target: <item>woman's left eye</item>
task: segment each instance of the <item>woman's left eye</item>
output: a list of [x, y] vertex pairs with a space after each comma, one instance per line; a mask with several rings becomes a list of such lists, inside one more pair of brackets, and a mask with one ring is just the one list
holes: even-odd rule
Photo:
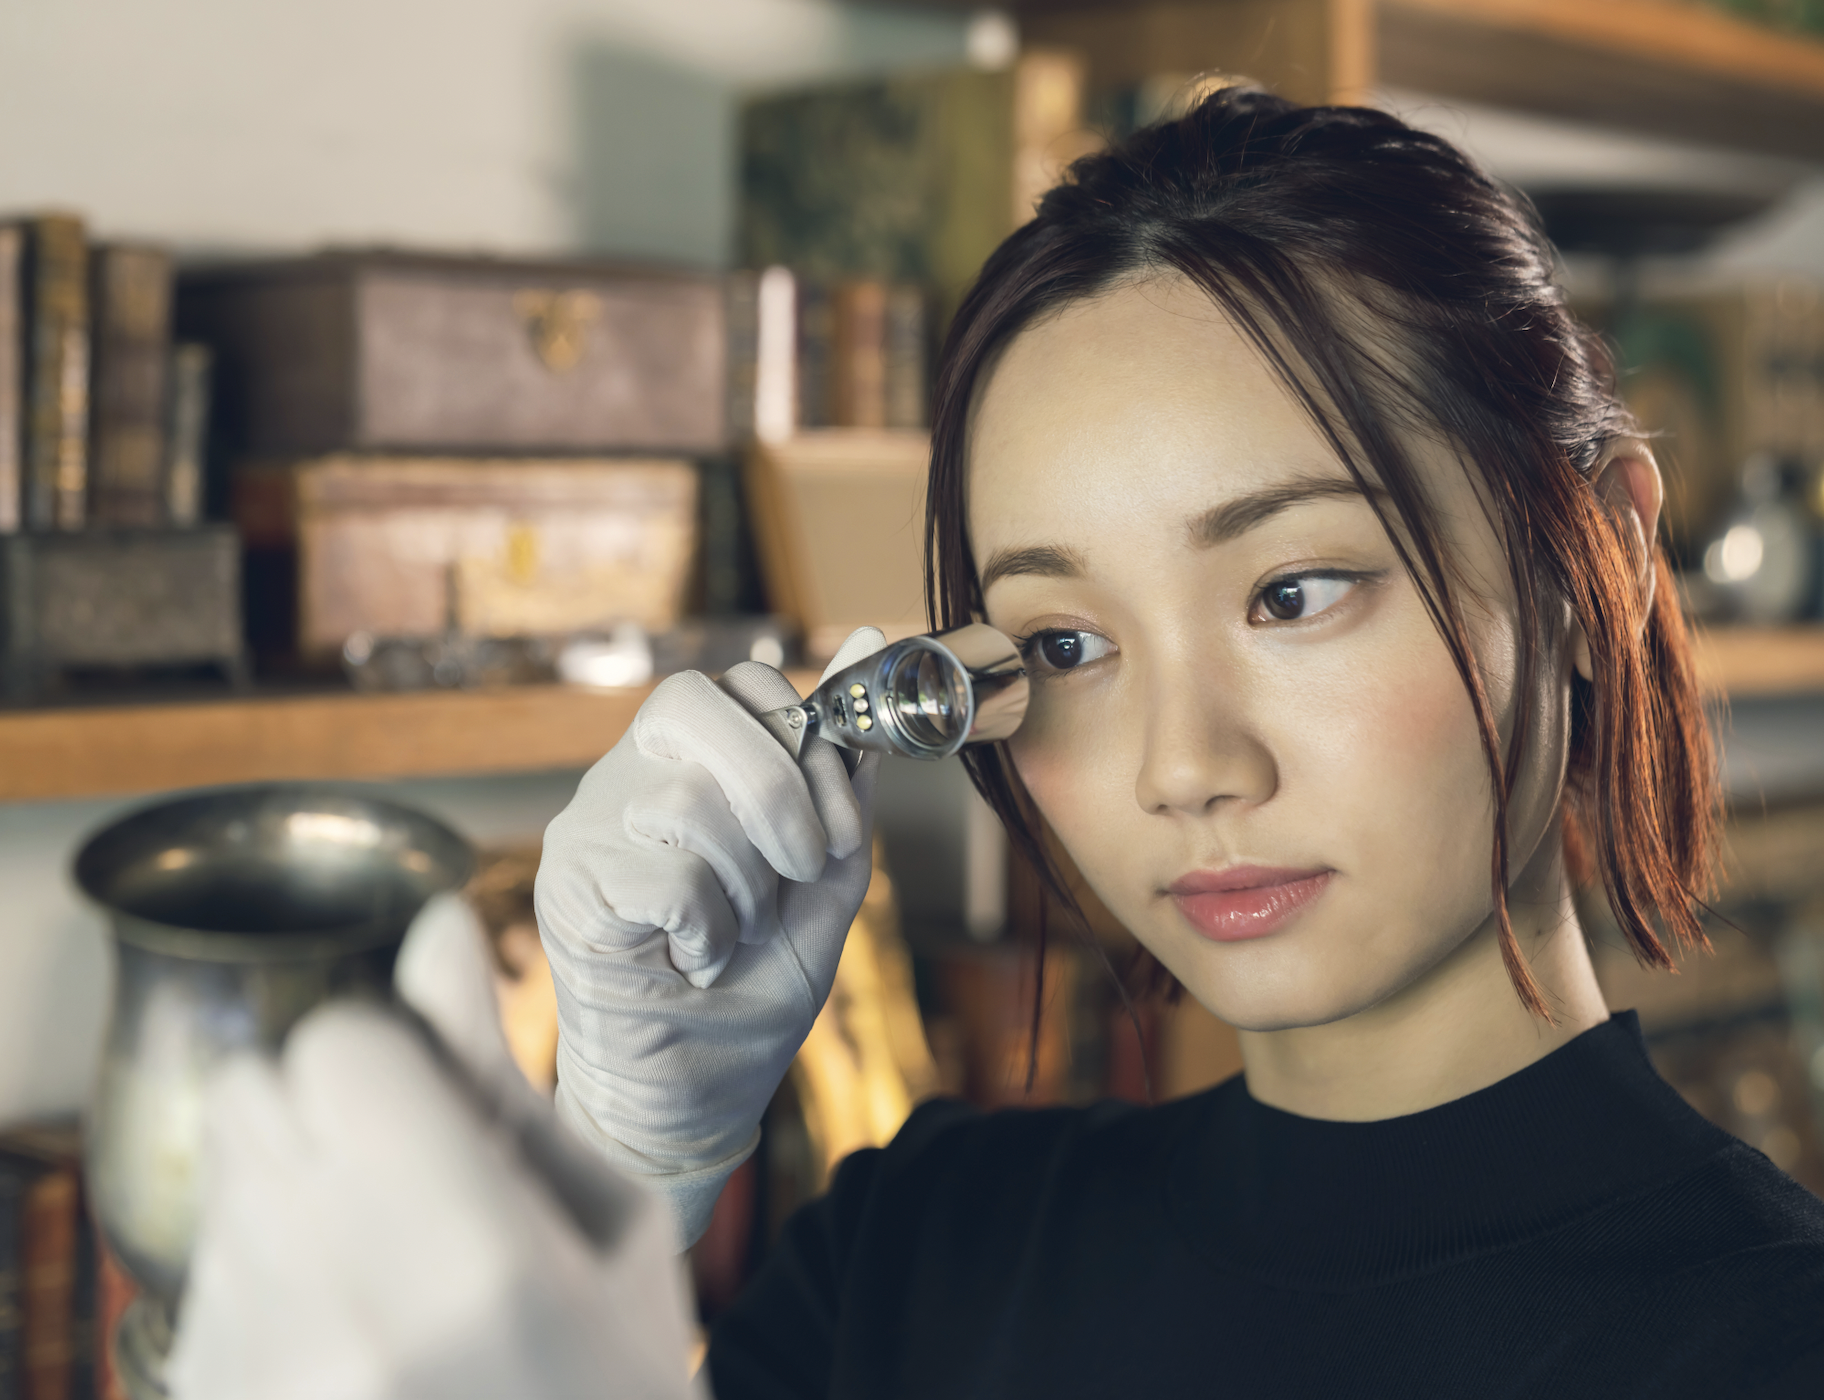
[[1103, 658], [1114, 651], [1113, 642], [1091, 631], [1050, 629], [1033, 633], [1020, 639], [1020, 649], [1028, 670], [1041, 675], [1061, 673]]
[[1323, 612], [1345, 598], [1361, 581], [1358, 575], [1324, 574], [1307, 574], [1278, 578], [1266, 585], [1257, 595], [1252, 620], [1261, 622], [1302, 620]]

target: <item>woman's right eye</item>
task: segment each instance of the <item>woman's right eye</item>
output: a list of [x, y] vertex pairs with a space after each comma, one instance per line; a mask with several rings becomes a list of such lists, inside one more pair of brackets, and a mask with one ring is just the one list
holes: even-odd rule
[[1030, 634], [1021, 640], [1021, 653], [1028, 670], [1042, 674], [1052, 674], [1071, 670], [1114, 653], [1114, 646], [1108, 639], [1090, 631], [1050, 629]]

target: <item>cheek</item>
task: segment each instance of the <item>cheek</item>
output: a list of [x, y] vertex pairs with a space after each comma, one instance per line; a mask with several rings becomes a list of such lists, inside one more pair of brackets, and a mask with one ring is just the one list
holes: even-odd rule
[[1141, 728], [1141, 717], [1128, 711], [1120, 687], [1083, 688], [1068, 697], [1037, 695], [1025, 721], [1007, 748], [1024, 787], [1077, 866], [1106, 901], [1111, 893], [1096, 853], [1107, 853], [1115, 866], [1122, 865], [1144, 820], [1133, 795], [1140, 758], [1133, 741]]
[[1313, 720], [1307, 743], [1281, 745], [1287, 757], [1283, 795], [1288, 803], [1325, 822], [1353, 876], [1387, 894], [1429, 903], [1468, 882], [1487, 897], [1487, 856], [1492, 827], [1488, 771], [1474, 712], [1459, 674], [1428, 620], [1406, 629], [1402, 643], [1362, 658], [1333, 679], [1330, 704], [1307, 692], [1303, 706], [1287, 709]]

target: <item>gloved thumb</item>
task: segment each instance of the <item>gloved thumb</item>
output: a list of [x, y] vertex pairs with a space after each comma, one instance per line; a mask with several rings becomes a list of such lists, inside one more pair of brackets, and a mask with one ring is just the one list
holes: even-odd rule
[[530, 1088], [514, 1061], [501, 1024], [486, 933], [476, 913], [458, 893], [444, 892], [429, 900], [410, 925], [395, 965], [394, 984], [398, 997], [425, 1019], [473, 1078], [500, 1093]]

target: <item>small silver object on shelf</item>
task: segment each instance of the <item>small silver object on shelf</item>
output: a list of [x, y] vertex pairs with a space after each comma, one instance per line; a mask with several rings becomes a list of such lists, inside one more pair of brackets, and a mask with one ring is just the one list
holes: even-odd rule
[[897, 754], [930, 761], [949, 757], [967, 744], [1009, 739], [1025, 717], [1030, 688], [1017, 647], [1006, 635], [979, 622], [947, 632], [904, 638], [834, 674], [803, 702], [760, 715], [761, 722], [797, 758], [807, 737], [814, 734], [847, 749]]

